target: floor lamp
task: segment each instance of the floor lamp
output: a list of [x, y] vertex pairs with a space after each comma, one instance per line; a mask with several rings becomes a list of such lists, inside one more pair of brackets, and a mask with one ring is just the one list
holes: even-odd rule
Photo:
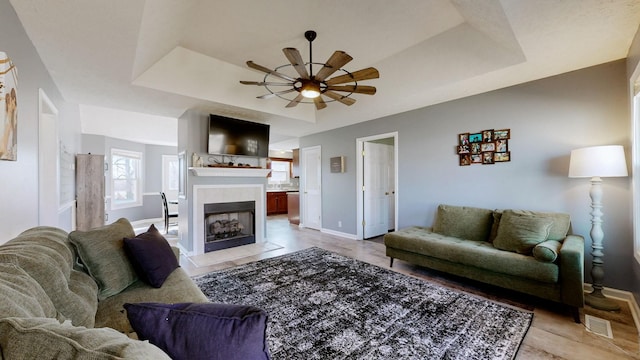
[[593, 284], [593, 291], [585, 297], [586, 304], [596, 309], [613, 311], [620, 309], [618, 305], [603, 295], [602, 291], [603, 287], [602, 282], [604, 277], [603, 258], [603, 241], [604, 235], [602, 229], [602, 177], [623, 177], [628, 176], [623, 146], [613, 145], [611, 146], [599, 146], [576, 149], [571, 152], [569, 171], [569, 178], [591, 178], [591, 186], [590, 190], [592, 225], [590, 234], [592, 241], [592, 268], [591, 273]]

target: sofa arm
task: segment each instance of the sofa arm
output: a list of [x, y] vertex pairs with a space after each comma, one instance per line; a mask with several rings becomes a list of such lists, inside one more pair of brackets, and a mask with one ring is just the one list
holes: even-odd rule
[[583, 287], [584, 273], [584, 237], [577, 235], [568, 235], [564, 240], [559, 254], [560, 280], [562, 299], [563, 303], [577, 307], [584, 307], [584, 291]]

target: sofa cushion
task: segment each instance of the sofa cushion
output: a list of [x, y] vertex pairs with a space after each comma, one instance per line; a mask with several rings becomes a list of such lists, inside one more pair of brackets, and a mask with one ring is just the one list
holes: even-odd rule
[[565, 213], [542, 212], [538, 211], [518, 210], [508, 210], [514, 214], [525, 215], [542, 218], [548, 219], [552, 220], [552, 224], [550, 229], [549, 234], [547, 239], [551, 240], [555, 240], [562, 241], [567, 235], [570, 228], [570, 215]]
[[176, 268], [169, 276], [164, 283], [161, 288], [155, 288], [142, 281], [138, 280], [124, 291], [118, 294], [99, 302], [95, 320], [96, 327], [108, 327], [113, 328], [121, 332], [128, 333], [133, 331], [129, 322], [123, 310], [123, 303], [155, 302], [168, 303], [193, 302], [208, 302], [208, 300], [199, 288], [182, 268]]
[[80, 258], [86, 267], [88, 272], [98, 285], [99, 289], [98, 299], [102, 300], [119, 293], [138, 279], [137, 275], [124, 250], [124, 238], [131, 238], [135, 237], [134, 229], [127, 219], [122, 218], [111, 224], [86, 231], [74, 231], [69, 234], [69, 239], [77, 249]]
[[65, 231], [59, 228], [48, 226], [37, 226], [28, 229], [19, 234], [18, 238], [28, 238], [32, 235], [39, 237], [44, 237], [48, 239], [53, 239], [66, 247], [69, 251], [72, 261], [71, 263], [73, 264], [77, 263], [79, 259], [74, 246], [71, 243], [68, 238], [68, 232]]
[[559, 270], [557, 265], [553, 263], [544, 263], [536, 260], [531, 256], [496, 249], [491, 243], [484, 241], [477, 241], [463, 240], [434, 233], [423, 227], [412, 227], [385, 234], [384, 241], [386, 246], [392, 248], [414, 253], [493, 272], [548, 283], [557, 283], [559, 275]]
[[268, 316], [264, 310], [251, 306], [205, 303], [192, 304], [188, 303], [170, 304], [148, 303], [124, 304], [129, 319], [139, 338], [149, 341], [162, 349], [174, 359], [218, 359], [222, 360], [269, 359], [269, 355], [266, 332]]
[[76, 325], [93, 327], [97, 308], [97, 285], [91, 277], [73, 269], [74, 256], [72, 252], [72, 247], [67, 240], [68, 234], [62, 230], [48, 227], [35, 227], [24, 232], [0, 247], [0, 255], [13, 255], [17, 260], [17, 264], [35, 280], [39, 283], [53, 303], [57, 311], [62, 317], [70, 320]]
[[553, 262], [555, 261], [562, 246], [562, 243], [556, 240], [548, 240], [543, 242], [536, 245], [533, 250], [533, 254], [534, 258], [540, 261], [547, 262]]
[[505, 210], [501, 218], [497, 234], [493, 244], [498, 249], [515, 252], [526, 255], [530, 254], [536, 245], [546, 240], [549, 235], [550, 229], [553, 223], [552, 219], [545, 217], [541, 217], [530, 214], [516, 212], [509, 210]]
[[124, 241], [125, 250], [139, 277], [147, 283], [156, 288], [160, 288], [166, 279], [179, 265], [176, 257], [171, 247], [167, 241], [152, 224], [147, 231], [138, 235], [134, 238], [125, 238]]
[[440, 204], [438, 207], [435, 223], [434, 221], [433, 231], [442, 235], [464, 239], [479, 241], [484, 241], [488, 240], [491, 228], [493, 210], [471, 207], [465, 207]]
[[0, 255], [0, 295], [0, 317], [41, 317], [56, 318], [57, 312], [51, 300], [37, 281], [32, 278], [21, 268], [17, 264], [17, 259], [10, 255]]
[[61, 324], [54, 319], [40, 318], [5, 318], [0, 321], [0, 348], [5, 359], [102, 359], [151, 359], [155, 360], [170, 359], [162, 350], [145, 341], [134, 340], [112, 329], [104, 328], [88, 329], [84, 327], [73, 326], [68, 322]]

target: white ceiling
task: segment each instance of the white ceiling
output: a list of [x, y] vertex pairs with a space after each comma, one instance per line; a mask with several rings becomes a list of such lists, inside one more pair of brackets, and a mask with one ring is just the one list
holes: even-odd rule
[[[107, 118], [127, 117], [126, 126], [136, 121], [123, 113], [147, 114], [146, 122], [158, 116], [163, 125], [168, 118], [178, 118], [186, 109], [197, 108], [213, 113], [272, 124], [272, 142], [282, 142], [274, 148], [291, 147], [297, 137], [331, 129], [624, 58], [640, 23], [640, 0], [400, 0], [335, 0], [313, 1], [289, 0], [10, 0], [29, 36], [58, 87], [67, 101], [83, 105], [83, 126], [83, 132], [98, 133]], [[287, 102], [277, 98], [262, 100], [255, 97], [266, 93], [263, 87], [240, 85], [239, 80], [261, 81], [265, 75], [245, 67], [248, 59], [271, 69], [288, 63], [281, 48], [296, 47], [308, 62], [308, 43], [302, 34], [310, 28], [319, 34], [313, 45], [314, 62], [323, 62], [336, 50], [344, 50], [355, 59], [343, 67], [352, 72], [372, 65], [380, 71], [380, 79], [361, 82], [379, 89], [375, 96], [353, 94], [357, 102], [350, 107], [334, 102], [318, 112], [312, 104], [301, 104], [294, 108], [285, 108]], [[147, 126], [139, 126], [141, 139], [130, 128], [105, 135], [146, 142], [165, 143], [165, 139], [151, 141]], [[175, 125], [164, 125], [170, 138], [175, 139]]]

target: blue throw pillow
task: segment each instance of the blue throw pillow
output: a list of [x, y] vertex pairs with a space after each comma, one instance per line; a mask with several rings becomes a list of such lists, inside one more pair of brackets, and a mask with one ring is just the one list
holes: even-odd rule
[[139, 339], [146, 340], [162, 349], [173, 359], [186, 359], [257, 360], [270, 359], [266, 335], [268, 315], [264, 310], [252, 306], [206, 303], [182, 303], [174, 304], [144, 303], [130, 304], [124, 304], [129, 320]]
[[139, 234], [134, 238], [124, 238], [124, 244], [125, 252], [137, 274], [143, 281], [156, 288], [160, 288], [169, 275], [180, 266], [173, 251], [167, 241], [152, 223], [147, 232]]

